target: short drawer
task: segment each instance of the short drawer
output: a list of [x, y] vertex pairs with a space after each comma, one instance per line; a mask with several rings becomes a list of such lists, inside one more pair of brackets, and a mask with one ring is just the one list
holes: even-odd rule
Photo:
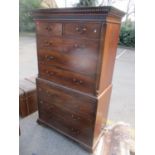
[[56, 23], [48, 22], [40, 21], [36, 21], [36, 30], [38, 35], [42, 35], [53, 36], [62, 36], [62, 23]]
[[74, 72], [73, 72], [59, 68], [52, 66], [44, 65], [40, 64], [39, 67], [39, 77], [40, 77], [47, 80], [52, 81], [56, 83], [61, 84], [70, 88], [78, 90], [86, 93], [95, 94], [95, 82], [96, 80], [94, 78], [87, 76]]
[[75, 22], [73, 23], [64, 23], [63, 28], [63, 35], [66, 36], [71, 36], [80, 37], [92, 39], [96, 39], [100, 38], [101, 27], [101, 23], [89, 23]]
[[91, 122], [94, 121], [95, 117], [96, 107], [96, 102], [95, 100], [85, 96], [82, 96], [79, 94], [56, 87], [38, 81], [37, 89], [38, 97], [40, 101], [48, 102], [50, 101], [54, 104], [55, 104], [60, 107], [64, 107], [62, 108], [67, 109], [70, 111], [72, 111], [80, 116], [81, 116], [87, 119], [91, 120]]

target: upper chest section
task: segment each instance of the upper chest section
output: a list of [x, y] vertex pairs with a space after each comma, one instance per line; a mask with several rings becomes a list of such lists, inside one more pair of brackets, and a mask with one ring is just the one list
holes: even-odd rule
[[[100, 43], [103, 27], [103, 23], [99, 22], [77, 21], [51, 21], [37, 20], [36, 23], [37, 41], [38, 53], [39, 61], [41, 61], [47, 65], [52, 65], [56, 66], [72, 71], [88, 75], [94, 77], [96, 76], [97, 64], [99, 55]], [[53, 59], [48, 59], [51, 58]]]

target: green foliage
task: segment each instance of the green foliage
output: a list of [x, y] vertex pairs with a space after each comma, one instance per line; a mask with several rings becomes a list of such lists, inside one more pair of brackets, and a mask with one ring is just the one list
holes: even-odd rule
[[97, 0], [80, 0], [79, 3], [76, 4], [76, 7], [83, 7], [92, 6], [96, 6], [97, 2]]
[[122, 23], [120, 35], [119, 42], [119, 44], [124, 46], [131, 47], [135, 47], [135, 25], [133, 21], [132, 23], [129, 19], [129, 21]]
[[32, 18], [30, 14], [30, 11], [33, 9], [40, 8], [40, 6], [41, 0], [19, 0], [19, 29], [20, 33], [22, 31], [30, 31], [28, 32], [34, 31], [35, 27], [35, 25]]

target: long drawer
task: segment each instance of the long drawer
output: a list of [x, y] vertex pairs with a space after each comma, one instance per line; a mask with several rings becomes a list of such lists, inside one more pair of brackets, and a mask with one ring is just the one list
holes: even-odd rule
[[46, 102], [52, 101], [51, 102], [54, 104], [58, 105], [58, 106], [73, 112], [83, 117], [88, 120], [94, 121], [96, 110], [96, 100], [90, 97], [79, 94], [74, 92], [54, 85], [48, 82], [45, 82], [46, 80], [37, 79], [37, 89], [38, 97], [40, 101], [42, 100]]
[[[77, 123], [77, 120], [73, 120], [72, 116], [73, 115], [67, 112], [69, 111], [63, 111], [60, 109], [56, 108], [56, 106], [51, 106], [51, 108], [45, 109], [46, 106], [44, 105], [42, 110], [41, 105], [40, 108], [39, 115], [39, 119], [43, 120], [45, 122], [51, 126], [52, 126], [58, 130], [63, 132], [66, 135], [68, 135], [81, 141], [89, 145], [92, 145], [93, 127], [94, 126], [89, 126], [83, 125], [79, 123]], [[62, 114], [59, 115], [57, 114], [58, 112]], [[53, 108], [54, 110], [51, 109]]]
[[37, 43], [38, 49], [38, 59], [39, 63], [43, 64], [52, 65], [73, 71], [85, 74], [96, 77], [96, 71], [99, 54], [98, 51], [99, 46], [99, 42], [97, 41], [88, 40], [82, 39], [83, 40], [77, 39], [74, 40], [70, 39], [65, 39], [58, 37], [38, 37], [39, 39], [37, 40], [38, 44]]
[[45, 115], [49, 116], [52, 115], [50, 116], [56, 115], [58, 117], [64, 119], [62, 120], [67, 120], [67, 123], [72, 124], [73, 127], [77, 127], [78, 128], [82, 126], [90, 128], [93, 126], [93, 121], [89, 119], [86, 119], [79, 115], [74, 112], [70, 111], [69, 110], [64, 108], [58, 104], [57, 104], [56, 100], [45, 101], [41, 99], [39, 99], [39, 102], [40, 112]]
[[95, 91], [96, 85], [96, 80], [94, 78], [84, 75], [74, 72], [66, 70], [52, 66], [39, 64], [39, 75], [37, 75], [41, 78], [57, 83], [68, 87], [74, 89], [87, 93], [91, 94], [95, 94], [97, 92]]
[[86, 39], [77, 38], [75, 39], [71, 39], [62, 37], [44, 36], [38, 36], [37, 39], [37, 43], [38, 51], [41, 52], [50, 51], [54, 50], [55, 52], [60, 53], [71, 55], [75, 52], [74, 51], [80, 50], [87, 51], [85, 50], [89, 51], [89, 53], [95, 52], [97, 55], [99, 46], [99, 41], [97, 40], [91, 40], [90, 38]]

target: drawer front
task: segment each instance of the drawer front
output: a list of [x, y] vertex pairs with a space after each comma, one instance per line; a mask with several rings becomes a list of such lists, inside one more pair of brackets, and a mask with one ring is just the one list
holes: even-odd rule
[[94, 40], [80, 39], [71, 39], [60, 37], [48, 37], [38, 36], [37, 40], [38, 52], [43, 52], [50, 51], [52, 52], [53, 50], [57, 53], [65, 54], [70, 55], [74, 55], [80, 50], [84, 52], [83, 53], [87, 54], [86, 53], [85, 51], [89, 51], [88, 55], [90, 55], [90, 54], [96, 57], [98, 55], [99, 47], [99, 42], [98, 40]]
[[81, 74], [69, 71], [57, 68], [53, 66], [41, 65], [39, 65], [39, 77], [47, 80], [52, 81], [56, 83], [61, 84], [70, 88], [72, 88], [86, 93], [95, 94], [95, 79], [92, 78], [88, 76], [82, 75]]
[[[66, 134], [83, 142], [89, 145], [92, 145], [93, 133], [93, 128], [92, 126], [88, 126], [81, 124], [75, 122], [78, 122], [78, 120], [73, 120], [72, 115], [72, 114], [67, 111], [66, 112], [61, 109], [57, 108], [56, 106], [51, 104], [50, 106], [45, 103], [44, 104], [43, 106], [39, 105], [40, 106], [39, 115], [39, 119], [40, 119], [52, 126], [60, 131], [61, 131], [65, 134]], [[51, 108], [46, 108], [49, 107]]]
[[92, 98], [88, 97], [82, 96], [76, 93], [62, 89], [61, 87], [61, 89], [57, 87], [52, 86], [42, 82], [38, 81], [37, 83], [37, 87], [38, 97], [39, 99], [44, 101], [46, 102], [50, 101], [54, 104], [59, 105], [59, 107], [62, 107], [71, 111], [73, 111], [79, 115], [84, 117], [84, 118], [88, 119], [92, 121], [94, 121], [96, 109], [96, 101], [91, 99]]
[[63, 35], [66, 36], [72, 36], [85, 38], [92, 39], [99, 39], [100, 37], [101, 27], [101, 23], [85, 23], [75, 22], [73, 23], [64, 23], [63, 28]]
[[70, 110], [63, 108], [65, 107], [60, 106], [60, 104], [57, 104], [56, 100], [45, 101], [40, 97], [38, 97], [42, 99], [39, 99], [39, 111], [42, 111], [40, 112], [47, 114], [45, 113], [49, 114], [53, 115], [53, 114], [61, 118], [62, 119], [68, 120], [67, 121], [67, 123], [72, 124], [73, 127], [77, 127], [77, 128], [81, 126], [83, 126], [91, 128], [93, 127], [93, 121], [91, 120], [86, 119], [81, 116], [76, 114], [75, 112], [69, 111]]
[[38, 35], [42, 35], [53, 36], [62, 36], [62, 23], [54, 23], [50, 22], [36, 21], [36, 30]]

